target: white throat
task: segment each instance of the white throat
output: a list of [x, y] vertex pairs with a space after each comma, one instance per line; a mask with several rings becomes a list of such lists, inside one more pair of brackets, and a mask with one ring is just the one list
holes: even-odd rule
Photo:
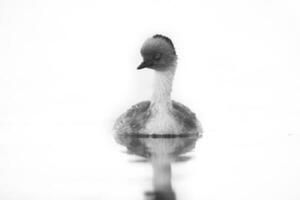
[[147, 124], [145, 129], [147, 133], [166, 134], [171, 133], [173, 134], [181, 128], [178, 128], [178, 124], [171, 113], [172, 109], [172, 103], [171, 99], [172, 85], [175, 72], [177, 66], [170, 66], [168, 70], [164, 71], [155, 71], [154, 85], [154, 89], [153, 94], [151, 101], [151, 113], [152, 117]]
[[174, 64], [175, 66], [170, 66], [170, 68], [168, 70], [164, 71], [155, 71], [154, 84], [154, 89], [151, 103], [154, 104], [155, 107], [159, 106], [160, 107], [169, 107], [167, 106], [171, 105], [171, 99], [172, 85], [175, 72], [176, 69], [176, 64]]

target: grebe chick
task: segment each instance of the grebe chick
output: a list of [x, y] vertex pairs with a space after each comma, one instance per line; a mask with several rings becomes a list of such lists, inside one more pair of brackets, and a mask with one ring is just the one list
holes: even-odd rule
[[161, 35], [155, 35], [145, 41], [141, 49], [141, 54], [143, 58], [143, 62], [139, 65], [137, 69], [142, 69], [147, 68], [155, 70], [154, 89], [151, 100], [141, 102], [133, 106], [118, 118], [114, 126], [117, 133], [121, 133], [162, 134], [201, 134], [202, 132], [201, 126], [193, 112], [188, 108], [180, 103], [171, 100], [172, 84], [177, 65], [177, 55], [173, 43], [168, 37]]

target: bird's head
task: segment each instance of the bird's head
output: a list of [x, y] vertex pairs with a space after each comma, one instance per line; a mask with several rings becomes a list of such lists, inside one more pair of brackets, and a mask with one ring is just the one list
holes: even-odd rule
[[176, 52], [174, 46], [172, 42], [168, 37], [161, 35], [154, 35], [154, 36], [146, 40], [143, 45], [141, 49], [141, 54], [143, 58], [143, 62], [139, 65], [137, 69], [150, 68], [159, 71], [164, 71], [175, 66], [175, 65], [177, 58]]

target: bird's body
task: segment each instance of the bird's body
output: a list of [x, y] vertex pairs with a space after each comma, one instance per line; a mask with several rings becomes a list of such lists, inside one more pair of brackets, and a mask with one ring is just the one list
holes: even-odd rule
[[130, 134], [134, 133], [147, 134], [201, 134], [202, 130], [200, 125], [194, 113], [189, 109], [185, 106], [178, 102], [172, 101], [171, 107], [167, 111], [166, 113], [156, 113], [158, 112], [151, 103], [150, 101], [143, 101], [133, 106], [126, 112], [119, 117], [116, 122], [114, 129], [119, 133], [125, 133]]
[[201, 127], [194, 113], [185, 106], [180, 103], [171, 100], [172, 84], [176, 69], [176, 62], [177, 58], [174, 47], [170, 39], [159, 35], [160, 36], [155, 36], [147, 40], [144, 45], [141, 52], [144, 58], [144, 61], [138, 69], [145, 68], [151, 68], [155, 70], [154, 88], [153, 95], [150, 101], [144, 101], [132, 106], [129, 110], [119, 117], [115, 124], [114, 129], [119, 133], [130, 133], [153, 134], [197, 134], [202, 132]]

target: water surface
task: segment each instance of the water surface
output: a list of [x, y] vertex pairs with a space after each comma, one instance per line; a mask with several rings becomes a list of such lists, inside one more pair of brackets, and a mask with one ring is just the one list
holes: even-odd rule
[[176, 191], [174, 190], [172, 185], [173, 179], [172, 180], [173, 174], [172, 165], [175, 163], [188, 161], [192, 157], [185, 155], [194, 149], [198, 136], [196, 135], [140, 135], [136, 134], [124, 135], [120, 134], [116, 136], [116, 141], [127, 148], [127, 154], [133, 154], [138, 156], [143, 159], [136, 162], [142, 162], [152, 166], [152, 188], [144, 192], [145, 199], [162, 200], [176, 200]]

